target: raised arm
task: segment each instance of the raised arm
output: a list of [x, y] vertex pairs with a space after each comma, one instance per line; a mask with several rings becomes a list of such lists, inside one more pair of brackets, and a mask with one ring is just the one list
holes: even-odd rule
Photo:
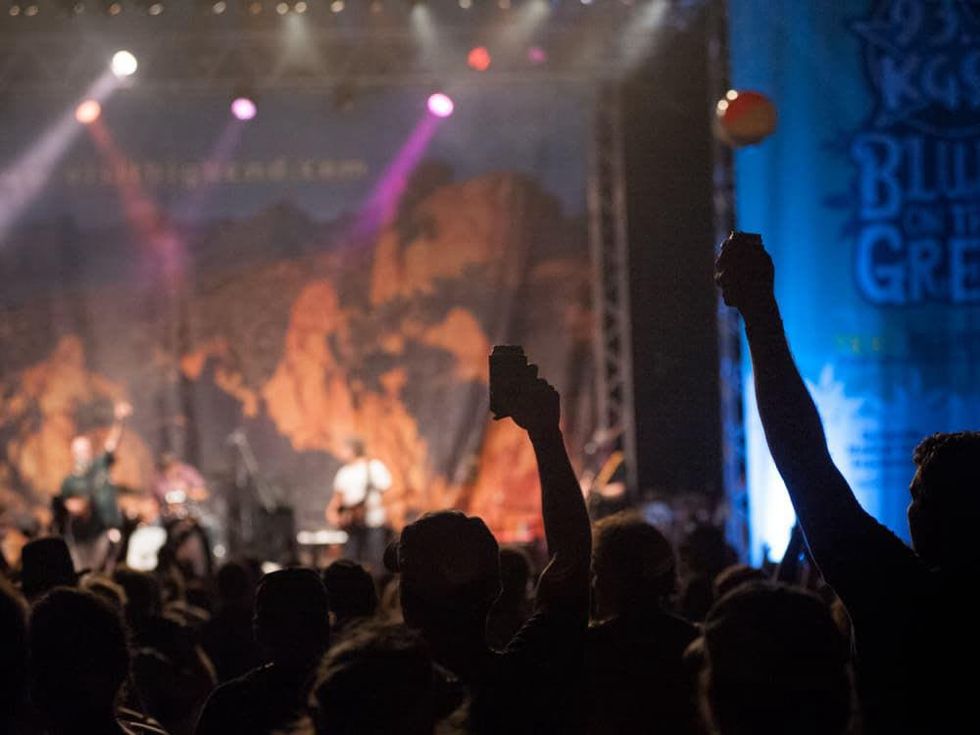
[[757, 405], [770, 452], [786, 485], [798, 517], [816, 559], [820, 563], [820, 551], [827, 551], [850, 531], [873, 521], [862, 510], [849, 486], [831, 459], [819, 414], [791, 355], [774, 293], [774, 270], [771, 258], [760, 243], [734, 234], [724, 245], [716, 265], [716, 281], [720, 287], [726, 304], [738, 308], [744, 318], [753, 367]]
[[541, 576], [536, 603], [543, 610], [559, 601], [576, 606], [583, 615], [588, 614], [589, 575], [591, 556], [591, 526], [580, 488], [567, 454], [559, 425], [560, 401], [557, 391], [544, 380], [538, 378], [520, 395], [512, 413], [514, 421], [528, 432], [535, 454], [540, 478], [544, 527], [551, 561]]
[[125, 426], [125, 422], [128, 417], [132, 415], [132, 405], [126, 402], [120, 402], [115, 404], [114, 409], [114, 421], [105, 442], [104, 449], [109, 454], [114, 454], [118, 448], [121, 441]]

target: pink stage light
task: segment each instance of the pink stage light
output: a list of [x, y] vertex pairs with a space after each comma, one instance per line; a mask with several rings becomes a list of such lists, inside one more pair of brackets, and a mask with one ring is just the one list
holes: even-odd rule
[[242, 96], [235, 98], [231, 104], [231, 111], [235, 118], [242, 121], [247, 121], [255, 118], [257, 111], [256, 103], [252, 99]]
[[448, 118], [454, 112], [454, 102], [449, 96], [443, 93], [434, 93], [428, 99], [427, 107], [430, 113], [435, 116], [441, 118]]
[[77, 106], [75, 112], [75, 117], [78, 122], [82, 124], [87, 125], [94, 123], [101, 116], [101, 106], [99, 102], [93, 99], [86, 99]]

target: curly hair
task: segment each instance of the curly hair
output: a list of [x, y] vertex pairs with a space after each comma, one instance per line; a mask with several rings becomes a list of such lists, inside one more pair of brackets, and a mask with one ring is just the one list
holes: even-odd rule
[[[940, 499], [951, 494], [959, 494], [974, 487], [980, 492], [980, 431], [964, 431], [953, 433], [937, 433], [923, 439], [914, 450], [913, 459], [918, 468], [921, 481], [918, 485], [918, 492], [932, 499]], [[980, 500], [980, 493], [972, 493], [976, 500]]]

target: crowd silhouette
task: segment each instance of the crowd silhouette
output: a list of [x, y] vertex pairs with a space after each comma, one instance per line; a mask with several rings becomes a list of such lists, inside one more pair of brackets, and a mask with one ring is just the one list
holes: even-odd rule
[[355, 735], [461, 733], [672, 733], [698, 735], [819, 735], [972, 732], [971, 666], [980, 648], [980, 635], [968, 616], [980, 549], [971, 534], [980, 520], [980, 431], [933, 435], [915, 450], [908, 515], [913, 549], [867, 515], [830, 457], [819, 415], [794, 362], [774, 297], [774, 265], [759, 240], [734, 234], [723, 244], [714, 275], [723, 297], [744, 318], [762, 427], [799, 519], [783, 562], [775, 569], [741, 565], [718, 528], [700, 524], [678, 539], [627, 510], [592, 523], [562, 437], [559, 393], [536, 373], [513, 396], [509, 417], [525, 431], [537, 461], [547, 558], [500, 546], [482, 519], [451, 510], [428, 513], [403, 528], [375, 575], [346, 558], [319, 570], [296, 566], [263, 574], [258, 560], [236, 558], [203, 577], [176, 566], [145, 572], [119, 567], [109, 573], [79, 572], [63, 537], [34, 538], [0, 576], [0, 733], [67, 735], [125, 733]]

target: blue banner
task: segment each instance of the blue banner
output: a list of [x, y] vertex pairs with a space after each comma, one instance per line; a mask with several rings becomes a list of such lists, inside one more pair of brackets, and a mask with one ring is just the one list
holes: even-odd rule
[[[778, 297], [794, 354], [822, 415], [832, 455], [867, 510], [907, 540], [906, 510], [914, 444], [930, 432], [976, 429], [980, 407], [980, 14], [976, 0], [874, 0], [865, 3], [786, 0], [731, 0], [733, 87], [764, 91], [777, 105], [780, 126], [770, 139], [736, 155], [738, 228], [762, 233], [776, 263]], [[782, 555], [794, 514], [765, 444], [751, 389], [746, 392], [747, 459], [753, 561]], [[751, 386], [751, 367], [745, 359], [746, 386]]]

